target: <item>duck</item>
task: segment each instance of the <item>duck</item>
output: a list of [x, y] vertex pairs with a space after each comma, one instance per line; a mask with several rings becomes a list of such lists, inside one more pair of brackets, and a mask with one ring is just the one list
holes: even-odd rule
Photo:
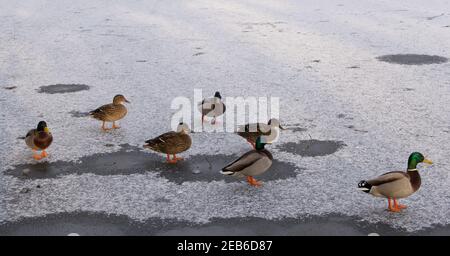
[[417, 166], [419, 163], [434, 164], [431, 160], [425, 158], [423, 154], [419, 152], [412, 152], [409, 157], [406, 171], [395, 171], [386, 173], [376, 178], [369, 180], [363, 180], [358, 183], [358, 188], [362, 191], [377, 197], [383, 197], [388, 199], [388, 210], [391, 212], [400, 212], [401, 210], [406, 208], [406, 206], [399, 204], [397, 200], [401, 198], [405, 198], [416, 192], [421, 187], [421, 178]]
[[270, 140], [265, 142], [264, 136], [259, 136], [256, 140], [255, 149], [247, 152], [233, 162], [222, 168], [221, 173], [225, 175], [233, 176], [242, 178], [246, 177], [248, 184], [255, 187], [259, 187], [263, 184], [254, 178], [254, 176], [260, 175], [266, 172], [271, 167], [273, 159], [272, 155], [265, 147], [266, 144], [271, 144]]
[[[184, 158], [177, 157], [176, 154], [182, 153], [190, 148], [192, 144], [192, 140], [189, 133], [193, 133], [192, 132], [187, 124], [180, 122], [177, 127], [177, 131], [172, 131], [162, 134], [155, 138], [145, 141], [146, 144], [142, 147], [150, 149], [157, 152], [163, 153], [167, 155], [167, 163], [174, 164], [183, 159]], [[170, 155], [174, 156], [171, 160]]]
[[[48, 152], [47, 154], [46, 149], [52, 144], [53, 138], [52, 134], [45, 121], [40, 121], [38, 124], [36, 129], [29, 130], [25, 137], [25, 142], [28, 147], [32, 149], [33, 153], [33, 158], [36, 160], [40, 160], [44, 158], [48, 157]], [[41, 151], [41, 154], [38, 154], [37, 151]]]
[[[237, 134], [245, 139], [251, 144], [254, 149], [255, 147], [255, 143], [258, 137], [263, 135], [266, 136], [272, 135], [272, 139], [270, 140], [275, 141], [276, 137], [277, 139], [279, 134], [279, 129], [284, 130], [285, 130], [285, 128], [281, 126], [280, 122], [277, 118], [273, 118], [269, 120], [267, 124], [261, 123], [256, 123], [246, 124], [238, 127], [237, 131], [236, 132]], [[275, 131], [274, 135], [270, 131]]]
[[127, 113], [127, 108], [125, 107], [125, 103], [130, 103], [123, 95], [119, 94], [114, 96], [112, 103], [104, 105], [94, 110], [89, 112], [89, 115], [94, 118], [103, 122], [102, 125], [102, 130], [106, 131], [111, 129], [105, 127], [105, 122], [112, 122], [112, 130], [120, 128], [115, 122], [125, 117]]
[[223, 103], [222, 98], [220, 92], [216, 91], [214, 95], [214, 97], [210, 98], [203, 99], [199, 104], [198, 102], [198, 109], [202, 115], [202, 125], [205, 120], [205, 116], [210, 117], [212, 117], [211, 124], [214, 125], [216, 124], [216, 117], [220, 116], [224, 114], [226, 110], [226, 105]]

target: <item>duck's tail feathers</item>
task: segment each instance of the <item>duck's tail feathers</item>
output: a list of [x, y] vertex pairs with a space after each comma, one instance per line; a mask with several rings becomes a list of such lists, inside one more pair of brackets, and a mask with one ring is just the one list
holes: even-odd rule
[[358, 189], [366, 193], [369, 193], [372, 187], [372, 185], [367, 182], [368, 181], [363, 180], [358, 183]]
[[234, 172], [224, 169], [223, 168], [220, 172], [221, 174], [226, 175], [233, 175], [234, 173]]

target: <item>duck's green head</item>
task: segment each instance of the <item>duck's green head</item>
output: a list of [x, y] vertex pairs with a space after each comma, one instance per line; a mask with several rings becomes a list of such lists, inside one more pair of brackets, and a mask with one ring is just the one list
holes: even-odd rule
[[408, 161], [408, 169], [415, 169], [417, 168], [417, 164], [422, 163], [422, 162], [428, 164], [432, 164], [434, 163], [430, 160], [425, 158], [422, 153], [416, 152], [414, 152], [410, 154]]
[[221, 95], [219, 91], [216, 91], [214, 95], [214, 97], [221, 99], [222, 99]]
[[266, 140], [268, 139], [264, 139], [268, 137], [266, 136], [259, 136], [256, 141], [255, 145], [255, 149], [260, 150], [264, 149], [264, 148], [266, 144], [270, 144], [273, 142], [269, 141]]
[[37, 129], [35, 129], [39, 132], [44, 132], [49, 133], [50, 131], [48, 127], [47, 128], [47, 123], [44, 121], [40, 121], [38, 124]]

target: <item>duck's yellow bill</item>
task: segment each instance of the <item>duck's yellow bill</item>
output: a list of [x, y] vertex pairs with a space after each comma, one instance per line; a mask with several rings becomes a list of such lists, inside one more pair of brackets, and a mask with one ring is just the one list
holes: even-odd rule
[[47, 127], [45, 127], [44, 130], [44, 132], [49, 133], [50, 131], [51, 130]]
[[428, 159], [424, 159], [424, 161], [423, 162], [427, 164], [433, 164], [433, 162], [432, 161]]

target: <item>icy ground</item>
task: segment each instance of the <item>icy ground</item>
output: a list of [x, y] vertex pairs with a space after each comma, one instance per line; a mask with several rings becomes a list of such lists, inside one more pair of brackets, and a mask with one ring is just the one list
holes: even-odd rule
[[[380, 55], [413, 53], [450, 57], [450, 1], [376, 1], [212, 0], [176, 1], [14, 1], [0, 0], [0, 169], [0, 221], [10, 221], [53, 213], [83, 211], [125, 215], [142, 222], [150, 218], [176, 219], [199, 223], [208, 222], [211, 218], [258, 217], [270, 219], [295, 218], [336, 213], [375, 223], [384, 223], [412, 231], [439, 224], [450, 224], [449, 161], [450, 151], [450, 63], [423, 65], [401, 65], [378, 61]], [[56, 138], [49, 151], [51, 161], [77, 161], [83, 156], [120, 150], [120, 145], [142, 146], [143, 141], [168, 130], [170, 118], [174, 111], [170, 109], [171, 99], [178, 96], [193, 97], [193, 88], [202, 89], [205, 95], [218, 90], [225, 96], [280, 96], [282, 124], [308, 129], [302, 132], [285, 131], [278, 144], [310, 139], [342, 141], [347, 145], [333, 154], [315, 157], [303, 157], [282, 151], [275, 144], [269, 147], [276, 159], [294, 164], [302, 169], [292, 178], [266, 181], [261, 189], [249, 188], [244, 182], [197, 181], [180, 184], [171, 182], [150, 168], [145, 172], [126, 175], [68, 174], [46, 179], [17, 178], [5, 172], [17, 165], [34, 163], [30, 152], [19, 139], [41, 119], [46, 119]], [[357, 181], [393, 170], [405, 170], [408, 154], [420, 150], [436, 163], [430, 167], [420, 167], [424, 184], [417, 193], [402, 202], [410, 207], [401, 214], [387, 213], [385, 200], [373, 198], [356, 190]], [[243, 154], [250, 146], [237, 136], [225, 133], [193, 133], [194, 145], [183, 156], [223, 154], [228, 155]], [[121, 123], [122, 129], [106, 133], [100, 131], [100, 123], [88, 118], [73, 116], [70, 112], [86, 112], [111, 100], [116, 93], [123, 93], [131, 102], [128, 115]], [[38, 93], [39, 87], [54, 84], [87, 84], [91, 89], [77, 92], [57, 94]], [[42, 187], [25, 193], [19, 191], [38, 184]]]

